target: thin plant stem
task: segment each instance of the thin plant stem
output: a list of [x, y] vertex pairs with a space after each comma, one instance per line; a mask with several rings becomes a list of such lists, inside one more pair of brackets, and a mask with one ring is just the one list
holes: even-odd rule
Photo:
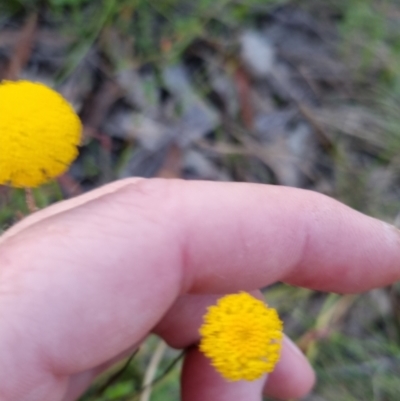
[[25, 199], [28, 210], [31, 213], [37, 212], [39, 208], [38, 207], [36, 204], [34, 196], [31, 188], [25, 188]]
[[151, 393], [153, 388], [152, 384], [157, 372], [157, 370], [161, 362], [167, 348], [166, 343], [160, 339], [158, 344], [154, 352], [146, 370], [143, 382], [143, 386], [146, 389], [142, 393], [139, 401], [150, 401]]
[[165, 378], [181, 359], [182, 359], [186, 352], [184, 349], [176, 358], [171, 361], [171, 362], [160, 376], [158, 377], [151, 383], [142, 387], [129, 401], [137, 401], [141, 395], [146, 389], [150, 387], [154, 387], [156, 385]]

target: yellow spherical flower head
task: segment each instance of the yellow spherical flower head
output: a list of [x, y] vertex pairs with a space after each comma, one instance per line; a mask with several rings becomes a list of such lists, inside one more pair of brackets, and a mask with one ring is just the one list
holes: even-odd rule
[[283, 336], [283, 325], [275, 309], [269, 307], [260, 300], [244, 292], [237, 294], [227, 295], [218, 300], [216, 305], [209, 307], [204, 317], [204, 322], [200, 329], [201, 340], [199, 348], [210, 359], [212, 364], [224, 378], [231, 381], [244, 380], [252, 381], [260, 378], [263, 374], [271, 372], [280, 358], [281, 343]]
[[69, 103], [58, 93], [43, 84], [26, 81], [2, 81], [0, 85], [0, 184], [6, 184], [16, 187], [36, 187], [65, 172], [78, 153], [77, 147], [80, 142], [82, 127], [80, 120]]

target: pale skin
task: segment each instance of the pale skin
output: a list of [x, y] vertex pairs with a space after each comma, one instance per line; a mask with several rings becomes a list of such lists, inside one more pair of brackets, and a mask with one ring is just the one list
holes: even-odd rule
[[157, 333], [173, 346], [179, 348], [189, 347], [182, 374], [182, 400], [187, 401], [260, 401], [262, 392], [281, 399], [300, 398], [309, 392], [315, 381], [314, 373], [306, 360], [289, 339], [285, 339], [281, 359], [273, 374], [254, 382], [225, 382], [194, 347], [198, 340], [198, 329], [207, 306], [215, 302], [219, 295], [243, 290], [254, 291], [278, 281], [319, 290], [343, 293], [357, 293], [392, 283], [400, 279], [400, 234], [394, 227], [359, 213], [327, 197], [307, 191], [266, 185], [131, 179], [114, 183], [77, 198], [62, 202], [28, 217], [2, 235], [0, 244], [0, 401], [74, 401], [81, 395], [97, 375], [113, 362], [132, 352], [151, 331]]

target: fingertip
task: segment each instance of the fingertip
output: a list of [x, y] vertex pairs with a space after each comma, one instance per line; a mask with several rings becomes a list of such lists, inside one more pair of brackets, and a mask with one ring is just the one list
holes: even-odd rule
[[307, 395], [312, 389], [315, 383], [315, 373], [307, 359], [294, 343], [285, 336], [282, 349], [281, 357], [273, 373], [269, 375], [267, 382], [264, 388], [264, 393], [270, 397], [281, 400], [294, 399], [298, 399]]

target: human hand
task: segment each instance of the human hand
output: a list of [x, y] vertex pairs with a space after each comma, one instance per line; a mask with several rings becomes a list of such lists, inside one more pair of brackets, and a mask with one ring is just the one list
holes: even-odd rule
[[[114, 361], [132, 352], [152, 330], [174, 347], [182, 348], [198, 342], [198, 329], [206, 308], [222, 294], [243, 290], [252, 291], [278, 281], [325, 291], [355, 293], [392, 283], [400, 278], [400, 234], [395, 228], [354, 211], [327, 197], [308, 191], [266, 185], [131, 179], [114, 183], [82, 196], [54, 205], [23, 220], [0, 237], [0, 401], [71, 401], [76, 399], [97, 375]], [[314, 382], [314, 375], [307, 361], [289, 340], [285, 338], [281, 359], [265, 386], [264, 381], [228, 383], [219, 376], [194, 346], [186, 354], [182, 375], [182, 399], [192, 401], [259, 400], [263, 387], [265, 393], [281, 399], [302, 397], [310, 390]]]

